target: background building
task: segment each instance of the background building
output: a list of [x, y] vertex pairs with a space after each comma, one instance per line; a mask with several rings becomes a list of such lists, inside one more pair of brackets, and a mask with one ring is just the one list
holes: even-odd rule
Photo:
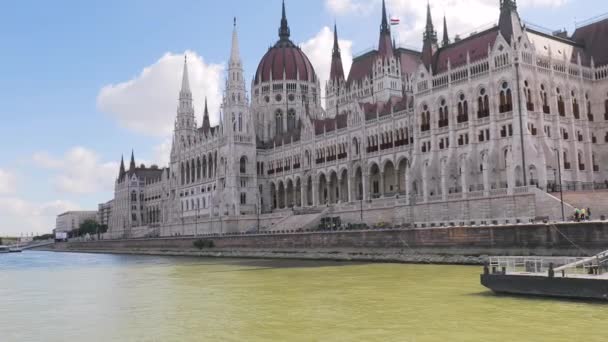
[[56, 222], [56, 226], [53, 232], [70, 232], [73, 230], [78, 229], [81, 223], [87, 220], [93, 220], [97, 221], [97, 211], [70, 211], [64, 213], [57, 216]]

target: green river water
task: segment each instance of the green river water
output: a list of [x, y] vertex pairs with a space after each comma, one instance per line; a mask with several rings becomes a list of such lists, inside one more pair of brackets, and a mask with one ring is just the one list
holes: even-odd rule
[[364, 264], [308, 261], [212, 259], [25, 252], [20, 254], [0, 254], [0, 341], [307, 341], [608, 341], [608, 304], [501, 296], [494, 295], [479, 284], [480, 267], [388, 264]]

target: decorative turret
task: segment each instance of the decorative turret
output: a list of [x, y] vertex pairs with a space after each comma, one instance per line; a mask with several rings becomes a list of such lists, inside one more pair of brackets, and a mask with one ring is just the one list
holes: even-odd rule
[[380, 35], [378, 47], [379, 55], [385, 58], [393, 56], [393, 50], [391, 42], [391, 38], [390, 27], [388, 23], [385, 1], [386, 0], [382, 0], [382, 19], [380, 27]]
[[427, 3], [427, 15], [425, 31], [423, 35], [423, 39], [422, 60], [426, 67], [430, 68], [433, 60], [433, 56], [438, 48], [437, 43], [437, 34], [434, 28], [432, 20], [431, 13], [430, 4]]
[[208, 133], [210, 130], [210, 122], [208, 109], [207, 98], [205, 98], [205, 102], [203, 118], [202, 129], [204, 133], [204, 134], [208, 134]]
[[192, 93], [190, 89], [188, 68], [187, 61], [187, 56], [185, 56], [183, 69], [181, 89], [179, 95], [179, 103], [177, 113], [176, 126], [176, 130], [194, 130], [196, 127], [194, 116], [194, 112], [193, 103]]
[[517, 37], [521, 36], [522, 32], [521, 20], [517, 11], [517, 7], [516, 0], [500, 0], [500, 16], [498, 25], [501, 33], [504, 38], [511, 44], [512, 37]]
[[339, 47], [337, 29], [337, 25], [334, 25], [334, 43], [332, 53], [332, 58], [330, 72], [330, 81], [337, 81], [344, 80], [344, 71], [341, 56], [341, 52]]
[[135, 160], [134, 156], [134, 152], [132, 149], [132, 153], [131, 158], [129, 171], [134, 171], [136, 168]]
[[450, 44], [450, 42], [447, 25], [447, 21], [445, 16], [444, 14], [443, 23], [443, 32], [442, 47], [444, 47]]
[[119, 172], [119, 176], [118, 178], [120, 182], [123, 179], [126, 172], [125, 169], [124, 160], [124, 156], [121, 155], [121, 162]]

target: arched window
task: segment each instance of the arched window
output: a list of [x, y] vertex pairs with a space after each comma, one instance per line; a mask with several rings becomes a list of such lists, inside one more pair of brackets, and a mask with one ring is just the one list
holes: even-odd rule
[[460, 94], [459, 98], [458, 99], [458, 111], [457, 122], [459, 123], [468, 122], [468, 103], [466, 99], [464, 94]]
[[582, 152], [580, 151], [579, 150], [577, 157], [578, 155], [578, 159], [579, 169], [581, 171], [585, 171], [584, 157]]
[[481, 88], [478, 99], [478, 117], [479, 119], [487, 117], [489, 117], [489, 98], [485, 88]]
[[431, 130], [430, 129], [430, 113], [429, 109], [427, 105], [423, 105], [423, 110], [421, 114], [421, 129], [419, 129], [423, 132]]
[[240, 173], [245, 175], [246, 171], [247, 158], [244, 156], [243, 156], [240, 159]]
[[137, 202], [137, 194], [134, 190], [131, 194], [131, 201], [133, 202]]
[[587, 113], [588, 121], [593, 122], [594, 120], [594, 116], [592, 113], [592, 109], [591, 104], [588, 93], [586, 93], [585, 96], [586, 107]]
[[573, 115], [575, 119], [580, 119], [580, 109], [578, 101], [576, 97], [576, 95], [575, 91], [571, 91], [572, 103], [572, 107]]
[[242, 132], [242, 113], [239, 113], [238, 120], [238, 128], [239, 132]]
[[287, 119], [287, 129], [288, 131], [292, 130], [296, 128], [296, 114], [295, 109], [289, 109]]
[[558, 112], [560, 116], [565, 116], [565, 105], [562, 94], [561, 93], [559, 88], [556, 88], [558, 110]]
[[568, 153], [565, 149], [563, 152], [563, 157], [564, 169], [568, 169], [567, 170], [571, 169], [571, 165], [568, 158]]
[[180, 165], [180, 171], [181, 175], [180, 182], [181, 185], [184, 185], [185, 181], [185, 170], [183, 162]]
[[186, 184], [190, 183], [190, 163], [188, 162], [186, 162], [186, 171], [185, 169], [186, 177]]
[[438, 126], [439, 128], [443, 127], [447, 127], [449, 124], [448, 111], [448, 107], [445, 99], [442, 99], [440, 103], [439, 112], [439, 117]]
[[512, 111], [512, 94], [508, 82], [503, 82], [500, 92], [500, 98], [499, 113], [504, 113]]
[[283, 131], [283, 114], [281, 110], [279, 109], [278, 109], [275, 114], [275, 126], [276, 132], [277, 134], [281, 134]]
[[540, 92], [540, 96], [542, 104], [543, 112], [545, 114], [550, 114], [550, 108], [548, 103], [548, 99], [547, 92], [544, 85], [542, 83], [540, 87], [541, 88]]
[[526, 101], [526, 107], [528, 111], [534, 111], [534, 104], [533, 102], [531, 89], [529, 88], [529, 84], [527, 80], [525, 81], [524, 82], [524, 93]]
[[608, 120], [608, 99], [606, 99], [604, 103], [604, 111], [605, 109], [604, 118], [607, 122]]

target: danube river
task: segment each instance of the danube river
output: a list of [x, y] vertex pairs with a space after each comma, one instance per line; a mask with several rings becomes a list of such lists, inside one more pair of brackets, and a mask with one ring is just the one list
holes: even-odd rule
[[302, 261], [208, 259], [26, 252], [0, 255], [0, 341], [351, 341], [607, 341], [608, 305], [581, 302], [496, 296], [479, 285], [480, 267], [388, 264], [366, 264]]

